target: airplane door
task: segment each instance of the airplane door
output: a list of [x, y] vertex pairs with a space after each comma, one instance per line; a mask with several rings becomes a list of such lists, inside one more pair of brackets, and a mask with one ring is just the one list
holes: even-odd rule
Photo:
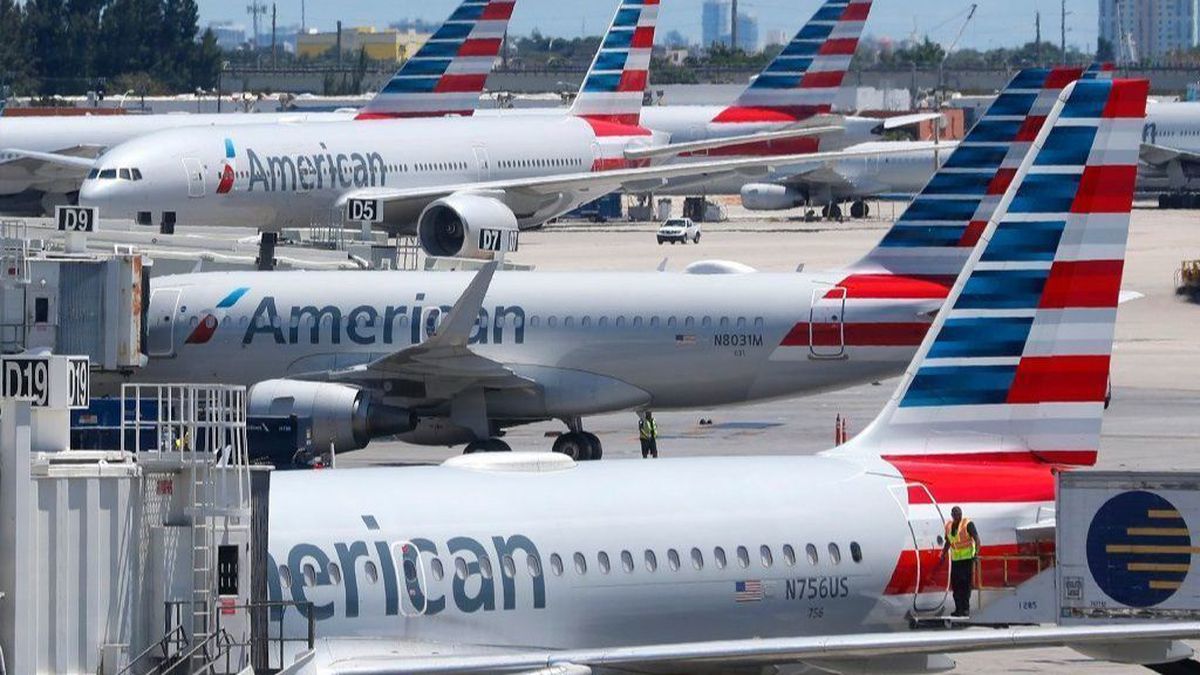
[[477, 181], [487, 181], [491, 179], [491, 171], [490, 162], [486, 147], [482, 146], [474, 146], [473, 149], [476, 162], [477, 174]]
[[205, 181], [203, 169], [201, 162], [195, 158], [183, 158], [182, 161], [187, 177], [188, 185], [188, 196], [192, 198], [198, 198], [205, 196]]
[[945, 514], [927, 487], [920, 483], [907, 483], [890, 486], [891, 494], [905, 514], [910, 535], [916, 555], [915, 581], [912, 600], [912, 609], [915, 614], [935, 614], [942, 611], [950, 591], [949, 584], [948, 560], [942, 564], [947, 568], [943, 583], [937, 583], [935, 571], [928, 567], [935, 562], [942, 548], [945, 528]]
[[810, 308], [809, 334], [810, 340], [810, 353], [812, 357], [825, 358], [838, 358], [844, 356], [844, 313], [847, 290], [840, 286], [814, 288]]
[[179, 289], [160, 289], [152, 291], [147, 316], [147, 355], [153, 357], [168, 357], [174, 355], [174, 333], [175, 318], [178, 308], [180, 293]]

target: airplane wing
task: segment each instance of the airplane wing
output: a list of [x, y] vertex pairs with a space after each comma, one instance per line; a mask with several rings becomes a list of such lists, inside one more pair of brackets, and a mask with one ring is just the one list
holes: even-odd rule
[[400, 380], [424, 384], [425, 397], [443, 399], [465, 389], [474, 387], [499, 388], [516, 388], [537, 386], [532, 381], [517, 375], [503, 364], [479, 355], [469, 348], [470, 338], [475, 328], [486, 293], [499, 263], [491, 261], [482, 266], [445, 318], [440, 322], [434, 335], [423, 342], [392, 353], [365, 364], [341, 370], [301, 376], [297, 379], [313, 379], [368, 386]]
[[857, 157], [887, 155], [905, 150], [873, 148], [869, 150], [847, 150], [832, 152], [702, 161], [668, 165], [555, 175], [413, 188], [361, 188], [343, 193], [336, 205], [342, 208], [351, 198], [380, 202], [384, 208], [384, 224], [396, 228], [411, 226], [425, 206], [438, 199], [460, 193], [484, 195], [501, 200], [515, 213], [522, 226], [540, 224], [577, 206], [619, 189], [637, 193], [656, 190], [675, 178], [714, 179], [737, 174], [750, 177], [771, 175], [779, 167]]
[[76, 146], [55, 152], [42, 152], [10, 148], [0, 149], [0, 178], [37, 178], [56, 179], [77, 177], [81, 181], [93, 167], [95, 155], [90, 155], [94, 150], [98, 156], [100, 149], [96, 146]]
[[471, 650], [465, 645], [424, 646], [389, 642], [322, 640], [312, 661], [320, 672], [344, 675], [376, 675], [410, 673], [557, 672], [589, 672], [584, 668], [621, 670], [709, 668], [723, 666], [760, 666], [804, 662], [852, 667], [855, 660], [893, 658], [899, 655], [943, 655], [956, 652], [1062, 646], [1070, 647], [1142, 641], [1166, 641], [1200, 638], [1200, 622], [1156, 622], [1139, 624], [1013, 627], [1000, 629], [974, 628], [951, 631], [938, 630], [681, 643], [605, 649], [530, 650]]
[[1139, 154], [1139, 160], [1150, 165], [1161, 166], [1176, 160], [1195, 163], [1200, 161], [1200, 154], [1188, 151], [1171, 148], [1156, 144], [1143, 142], [1140, 147]]
[[931, 112], [929, 113], [918, 113], [891, 117], [883, 119], [883, 128], [886, 130], [891, 130], [920, 123], [926, 121], [935, 120], [942, 117], [942, 113], [938, 112]]

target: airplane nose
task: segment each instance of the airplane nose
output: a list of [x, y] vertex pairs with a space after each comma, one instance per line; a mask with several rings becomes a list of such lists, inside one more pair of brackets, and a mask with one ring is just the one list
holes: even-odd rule
[[81, 186], [78, 199], [80, 206], [98, 207], [101, 218], [116, 218], [129, 217], [128, 209], [124, 207], [128, 200], [121, 200], [120, 190], [115, 181], [87, 180]]

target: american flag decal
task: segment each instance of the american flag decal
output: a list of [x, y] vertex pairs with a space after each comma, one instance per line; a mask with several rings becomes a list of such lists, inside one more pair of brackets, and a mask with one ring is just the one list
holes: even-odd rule
[[739, 603], [748, 602], [758, 602], [764, 599], [763, 583], [759, 580], [735, 581], [735, 601]]
[[695, 335], [687, 334], [676, 334], [675, 341], [677, 346], [692, 345], [696, 344], [697, 340]]

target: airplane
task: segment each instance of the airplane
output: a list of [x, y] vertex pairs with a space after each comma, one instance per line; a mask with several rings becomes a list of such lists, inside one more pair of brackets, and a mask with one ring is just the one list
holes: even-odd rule
[[161, 130], [272, 124], [290, 133], [307, 123], [451, 115], [468, 117], [474, 113], [487, 77], [499, 52], [516, 0], [462, 0], [444, 24], [402, 65], [383, 88], [359, 111], [228, 114], [213, 113], [24, 118], [0, 117], [0, 205], [6, 212], [21, 211], [35, 213], [52, 212], [55, 204], [72, 202], [86, 176], [98, 178], [101, 171], [113, 171], [105, 180], [135, 181], [134, 165], [106, 168], [96, 167], [96, 161], [105, 151], [132, 139]]
[[1156, 102], [1149, 106], [1144, 127], [1139, 170], [1139, 188], [1144, 190], [1173, 191], [1195, 189], [1197, 177], [1200, 173], [1200, 128], [1195, 121], [1200, 110], [1197, 102]]
[[898, 374], [911, 357], [1038, 128], [1062, 87], [1081, 76], [1079, 68], [1020, 71], [940, 171], [873, 251], [846, 269], [822, 272], [729, 274], [495, 272], [495, 261], [478, 272], [229, 272], [156, 277], [147, 309], [147, 364], [129, 377], [145, 382], [216, 382], [253, 385], [249, 398], [252, 412], [310, 417], [317, 447], [349, 451], [385, 434], [418, 444], [466, 445], [466, 452], [506, 450], [503, 428], [537, 420], [560, 419], [570, 431], [556, 438], [553, 450], [581, 459], [602, 457], [601, 441], [582, 427], [583, 416], [622, 410], [664, 410], [716, 406], [817, 392]]
[[[705, 178], [742, 172], [751, 175], [788, 156], [688, 162], [685, 166], [648, 165], [661, 157], [739, 145], [764, 136], [753, 132], [669, 146], [667, 134], [630, 123], [640, 116], [658, 8], [657, 0], [624, 0], [567, 116], [511, 115], [494, 117], [385, 120], [365, 126], [356, 121], [323, 124], [306, 134], [282, 134], [274, 124], [167, 131], [137, 138], [110, 150], [99, 161], [98, 175], [84, 181], [79, 203], [99, 207], [104, 215], [150, 224], [156, 217], [169, 224], [248, 226], [271, 230], [290, 225], [306, 226], [338, 209], [376, 216], [348, 220], [369, 221], [388, 231], [415, 232], [431, 256], [473, 255], [482, 221], [507, 231], [535, 226], [618, 188], [648, 188], [678, 176]], [[770, 132], [770, 137], [805, 136], [830, 127], [803, 127]], [[144, 181], [113, 180], [122, 168], [138, 169]], [[826, 159], [854, 154], [814, 153], [804, 158]], [[831, 4], [845, 6], [846, 0], [830, 0]]]
[[[911, 623], [946, 612], [947, 565], [939, 559], [948, 508], [958, 504], [976, 525], [982, 542], [979, 599], [972, 611], [981, 620], [1012, 588], [1003, 588], [1006, 561], [1053, 545], [1055, 473], [1096, 462], [1147, 82], [1092, 80], [1068, 84], [1012, 176], [894, 395], [872, 424], [849, 442], [815, 456], [692, 458], [579, 464], [561, 455], [530, 453], [468, 455], [431, 467], [381, 467], [273, 474], [269, 494], [267, 593], [283, 635], [317, 635], [315, 646], [298, 645], [286, 661], [305, 673], [532, 673], [764, 671], [941, 672], [955, 667], [946, 652], [1067, 645], [1092, 658], [1150, 664], [1189, 658], [1200, 624], [1192, 621], [912, 631]], [[1009, 565], [1008, 586], [1056, 574], [1054, 569]], [[1174, 569], [1139, 576], [1141, 584], [1179, 581], [1188, 572]], [[957, 177], [984, 192], [989, 179]]]

